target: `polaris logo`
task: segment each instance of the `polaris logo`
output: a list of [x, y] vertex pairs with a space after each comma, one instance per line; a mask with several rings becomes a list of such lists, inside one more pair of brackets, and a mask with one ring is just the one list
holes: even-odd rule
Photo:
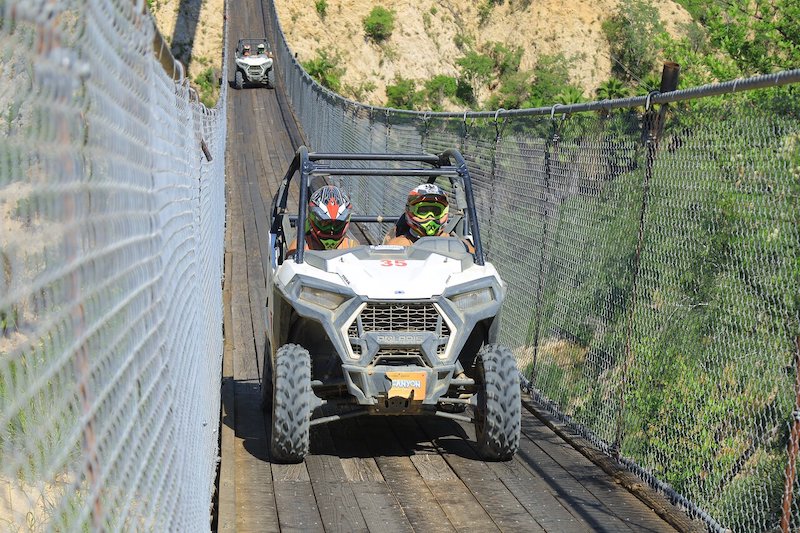
[[398, 380], [392, 380], [392, 386], [400, 388], [421, 388], [423, 383], [419, 380], [403, 379]]
[[424, 335], [407, 334], [395, 334], [393, 335], [379, 334], [375, 336], [379, 343], [386, 344], [420, 344], [424, 341], [425, 337]]

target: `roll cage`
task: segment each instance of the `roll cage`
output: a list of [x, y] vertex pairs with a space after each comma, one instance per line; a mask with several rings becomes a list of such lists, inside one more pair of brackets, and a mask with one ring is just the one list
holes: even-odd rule
[[[455, 196], [457, 210], [462, 211], [474, 246], [473, 261], [479, 265], [484, 265], [485, 261], [480, 237], [471, 181], [465, 160], [457, 149], [449, 149], [437, 154], [337, 153], [311, 153], [304, 145], [297, 150], [273, 200], [271, 229], [273, 250], [286, 244], [287, 240], [285, 218], [295, 219], [296, 243], [304, 243], [308, 201], [310, 194], [310, 179], [319, 176], [361, 176], [377, 179], [391, 177], [418, 177], [427, 178], [427, 183], [434, 183], [438, 177], [448, 178]], [[296, 217], [288, 213], [287, 208], [290, 184], [295, 174], [299, 174], [299, 203]], [[356, 223], [395, 222], [399, 218], [397, 214], [353, 215], [350, 220]], [[387, 163], [386, 167], [369, 167], [365, 168], [330, 166], [330, 162], [344, 162], [348, 161]], [[299, 264], [304, 262], [304, 246], [298, 245], [294, 260]], [[418, 164], [413, 167], [391, 168], [388, 163]], [[277, 261], [282, 262], [282, 255]]]

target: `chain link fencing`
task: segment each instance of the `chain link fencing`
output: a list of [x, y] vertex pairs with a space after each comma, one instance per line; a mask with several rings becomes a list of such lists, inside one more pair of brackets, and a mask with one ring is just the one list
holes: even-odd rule
[[10, 1], [0, 4], [1, 135], [0, 144], [0, 531], [208, 530], [217, 463], [222, 345], [222, 290], [224, 206], [225, 85], [215, 110], [203, 107], [166, 50], [143, 3], [100, 0]]
[[[282, 82], [312, 152], [436, 152], [455, 147], [465, 156], [473, 179], [484, 248], [509, 287], [502, 318], [501, 340], [513, 349], [531, 394], [561, 419], [717, 531], [797, 530], [800, 526], [800, 495], [795, 466], [798, 445], [800, 366], [800, 70], [663, 94], [534, 110], [451, 113], [419, 113], [370, 107], [343, 98], [316, 84], [295, 60], [272, 8], [270, 13]], [[402, 212], [409, 184], [362, 181], [348, 191], [362, 213]], [[378, 242], [385, 227], [370, 236]]]

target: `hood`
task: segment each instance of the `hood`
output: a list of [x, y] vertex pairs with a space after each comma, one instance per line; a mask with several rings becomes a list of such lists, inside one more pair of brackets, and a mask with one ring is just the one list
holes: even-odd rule
[[352, 254], [346, 254], [326, 262], [326, 272], [337, 274], [358, 294], [364, 295], [371, 299], [422, 299], [441, 294], [452, 276], [461, 272], [461, 262], [438, 254], [432, 254], [423, 260], [399, 259], [392, 258], [382, 259], [358, 259]]
[[266, 56], [251, 56], [249, 57], [241, 57], [236, 60], [239, 62], [245, 64], [249, 66], [262, 66], [266, 64], [272, 64], [273, 59]]

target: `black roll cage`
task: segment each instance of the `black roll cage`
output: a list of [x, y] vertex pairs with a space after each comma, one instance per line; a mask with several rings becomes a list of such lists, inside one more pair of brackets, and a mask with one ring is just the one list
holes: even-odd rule
[[[336, 176], [401, 177], [411, 176], [428, 177], [427, 183], [432, 183], [439, 177], [447, 177], [454, 189], [461, 187], [465, 195], [467, 217], [474, 248], [474, 262], [479, 265], [485, 264], [475, 207], [471, 180], [465, 160], [457, 149], [448, 149], [438, 154], [336, 153], [310, 153], [307, 147], [301, 145], [297, 150], [290, 166], [281, 182], [272, 207], [272, 224], [270, 232], [275, 235], [282, 235], [282, 219], [287, 212], [286, 208], [288, 199], [290, 182], [296, 173], [300, 174], [298, 211], [296, 225], [297, 249], [295, 253], [295, 260], [298, 264], [304, 262], [305, 238], [304, 232], [310, 188], [310, 178], [314, 176]], [[392, 168], [388, 167], [352, 168], [332, 167], [319, 163], [324, 161], [361, 161], [419, 163], [419, 167], [411, 168]], [[398, 219], [379, 215], [352, 216], [351, 221], [358, 222], [381, 222], [392, 221]]]

